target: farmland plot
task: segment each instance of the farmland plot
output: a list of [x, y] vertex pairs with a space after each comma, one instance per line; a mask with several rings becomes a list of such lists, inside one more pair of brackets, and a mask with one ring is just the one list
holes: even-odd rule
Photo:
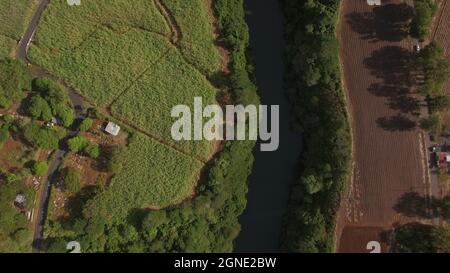
[[182, 154], [171, 148], [160, 144], [141, 134], [137, 134], [123, 156], [125, 164], [122, 171], [113, 179], [110, 186], [101, 194], [97, 196], [93, 203], [96, 211], [104, 215], [118, 219], [123, 219], [132, 208], [143, 208], [149, 206], [163, 207], [171, 204], [178, 203], [193, 194], [195, 185], [198, 180], [202, 163]]
[[193, 110], [194, 97], [202, 97], [204, 105], [214, 104], [216, 91], [204, 77], [196, 70], [187, 64], [176, 50], [171, 50], [159, 63], [150, 69], [128, 90], [112, 105], [112, 112], [115, 117], [131, 122], [159, 139], [167, 141], [189, 154], [207, 160], [213, 153], [213, 143], [209, 141], [190, 141], [174, 142], [171, 137], [171, 126], [174, 120], [169, 116], [173, 105], [187, 105]]

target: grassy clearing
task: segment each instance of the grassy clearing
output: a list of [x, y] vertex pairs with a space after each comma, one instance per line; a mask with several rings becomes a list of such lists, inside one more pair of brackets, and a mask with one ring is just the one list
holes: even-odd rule
[[113, 178], [110, 186], [92, 200], [93, 207], [89, 209], [109, 219], [124, 219], [132, 208], [142, 208], [152, 206], [161, 207], [180, 202], [190, 196], [199, 177], [199, 170], [202, 168], [201, 163], [194, 161], [190, 158], [166, 146], [160, 144], [143, 135], [137, 133], [127, 150], [122, 154], [124, 164], [123, 171]]
[[213, 29], [208, 14], [208, 7], [205, 1], [199, 0], [182, 1], [176, 0], [162, 0], [161, 2], [166, 5], [175, 18], [182, 33], [182, 36], [179, 45], [181, 51], [188, 61], [204, 73], [210, 75], [218, 70], [220, 63], [220, 57], [217, 49], [214, 44]]
[[209, 141], [189, 141], [173, 142], [170, 131], [174, 120], [170, 117], [170, 113], [173, 106], [181, 104], [186, 105], [193, 109], [194, 97], [203, 97], [203, 105], [216, 103], [215, 97], [216, 91], [205, 78], [196, 70], [187, 64], [176, 50], [174, 49], [156, 65], [151, 69], [112, 105], [112, 111], [115, 117], [119, 117], [131, 122], [157, 138], [168, 142], [178, 147], [187, 153], [201, 158], [207, 160], [213, 153], [214, 143]]
[[10, 56], [13, 49], [17, 43], [20, 39], [26, 27], [27, 22], [31, 18], [33, 9], [38, 1], [34, 0], [18, 0], [14, 1], [8, 0], [0, 0], [0, 7], [1, 5], [0, 14], [0, 58]]

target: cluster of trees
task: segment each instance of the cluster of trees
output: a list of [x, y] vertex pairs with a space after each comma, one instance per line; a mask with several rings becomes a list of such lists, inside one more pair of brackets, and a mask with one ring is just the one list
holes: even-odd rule
[[22, 126], [22, 130], [24, 138], [32, 145], [44, 149], [50, 150], [54, 150], [59, 148], [59, 139], [56, 133], [52, 129], [46, 128], [34, 123], [29, 123]]
[[53, 117], [59, 117], [65, 127], [70, 127], [74, 121], [75, 117], [75, 113], [63, 87], [46, 77], [41, 77], [33, 80], [33, 89], [34, 93], [28, 104], [28, 109], [29, 113], [33, 118], [41, 120], [48, 121]]
[[395, 230], [395, 240], [394, 251], [404, 253], [450, 253], [450, 230], [446, 228], [416, 223], [412, 223], [397, 227]]
[[[177, 207], [163, 210], [146, 210], [137, 208], [125, 219], [112, 221], [109, 217], [99, 213], [98, 203], [93, 203], [91, 198], [85, 198], [81, 217], [78, 217], [63, 225], [56, 222], [48, 223], [54, 235], [47, 240], [48, 251], [65, 251], [65, 242], [75, 239], [81, 244], [83, 251], [90, 252], [106, 251], [111, 252], [231, 252], [233, 248], [233, 241], [239, 233], [240, 227], [238, 217], [243, 211], [246, 205], [247, 181], [253, 162], [252, 151], [255, 143], [251, 141], [239, 141], [237, 142], [227, 142], [215, 161], [209, 172], [209, 178], [197, 188], [197, 196], [192, 200]], [[248, 31], [244, 17], [243, 0], [218, 0], [214, 3], [222, 33], [224, 33], [231, 53], [231, 79], [228, 83], [236, 90], [235, 99], [240, 102], [258, 99], [255, 86], [250, 80], [250, 75], [247, 70], [246, 51], [248, 43]], [[119, 152], [114, 152], [107, 153], [111, 160], [108, 168], [113, 169], [120, 168]], [[94, 191], [94, 196], [102, 191], [101, 187], [97, 187]], [[67, 235], [67, 229], [71, 232], [74, 236]]]
[[422, 41], [426, 38], [429, 34], [434, 15], [437, 9], [437, 6], [434, 0], [414, 0], [415, 10], [415, 14], [411, 23], [410, 32], [412, 36]]
[[286, 59], [287, 75], [285, 80], [294, 114], [294, 127], [299, 129], [303, 133], [304, 141], [304, 149], [300, 166], [301, 176], [292, 184], [288, 209], [285, 219], [282, 241], [282, 246], [285, 250], [293, 252], [328, 252], [333, 250], [335, 219], [340, 200], [340, 196], [349, 174], [351, 155], [351, 137], [346, 108], [345, 95], [341, 85], [338, 44], [335, 32], [339, 12], [340, 0], [310, 0], [304, 1], [284, 0], [285, 26], [287, 41]]
[[84, 137], [82, 136], [77, 136], [68, 140], [68, 146], [71, 152], [77, 153], [81, 152], [87, 155], [92, 158], [97, 159], [100, 155], [100, 148], [98, 144], [92, 143]]
[[423, 82], [420, 82], [420, 89], [422, 94], [427, 97], [427, 99], [431, 113], [431, 115], [426, 119], [421, 120], [421, 127], [435, 134], [440, 134], [445, 125], [442, 119], [441, 112], [450, 109], [450, 98], [447, 94], [443, 94], [443, 86], [449, 78], [450, 70], [450, 62], [445, 57], [443, 49], [436, 42], [432, 42], [420, 52], [417, 58], [416, 63], [418, 70], [422, 72], [423, 76]]
[[0, 108], [9, 108], [11, 104], [19, 102], [22, 98], [24, 94], [23, 91], [31, 89], [31, 82], [30, 84], [31, 77], [28, 72], [24, 64], [19, 61], [7, 58], [0, 60]]

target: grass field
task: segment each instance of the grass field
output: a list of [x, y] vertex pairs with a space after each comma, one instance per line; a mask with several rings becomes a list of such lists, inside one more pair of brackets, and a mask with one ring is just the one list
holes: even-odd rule
[[176, 142], [172, 140], [170, 131], [173, 121], [169, 114], [173, 106], [181, 104], [188, 105], [193, 109], [193, 97], [203, 97], [203, 105], [215, 103], [215, 97], [216, 91], [202, 75], [196, 70], [187, 64], [176, 50], [170, 50], [170, 52], [155, 65], [150, 69], [128, 90], [120, 96], [111, 107], [114, 116], [131, 122], [157, 138], [168, 142], [180, 149], [191, 155], [199, 157], [203, 160], [207, 161], [213, 152], [213, 142], [207, 141], [186, 141]]
[[23, 32], [26, 26], [27, 21], [31, 18], [33, 8], [36, 4], [37, 0], [17, 0], [13, 1], [9, 0], [0, 0], [0, 58], [6, 57], [12, 55], [12, 52], [17, 43], [20, 39]]
[[141, 134], [138, 133], [133, 139], [129, 147], [123, 155], [124, 171], [119, 173], [111, 182], [111, 185], [103, 192], [95, 197], [92, 203], [96, 207], [92, 210], [97, 212], [108, 218], [113, 217], [115, 219], [124, 219], [132, 208], [156, 207], [162, 207], [181, 202], [194, 192], [194, 188], [198, 180], [202, 164], [189, 157], [184, 155], [169, 147], [160, 144]]
[[187, 61], [204, 73], [210, 75], [218, 70], [220, 59], [217, 49], [214, 45], [214, 39], [212, 34], [212, 24], [208, 15], [207, 6], [204, 1], [200, 0], [190, 1], [162, 0], [162, 2], [170, 11], [174, 15], [182, 34], [179, 43], [179, 47], [183, 55], [186, 56]]
[[98, 197], [99, 206], [109, 207], [108, 212], [119, 207], [124, 210], [142, 206], [167, 206], [181, 201], [190, 196], [203, 166], [202, 161], [207, 161], [214, 154], [214, 142], [174, 142], [169, 133], [173, 121], [170, 115], [172, 107], [179, 104], [193, 105], [195, 95], [203, 97], [204, 104], [215, 104], [216, 90], [206, 78], [220, 68], [220, 56], [214, 42], [214, 35], [208, 7], [204, 1], [158, 1], [144, 0], [134, 1], [116, 0], [102, 1], [84, 0], [80, 7], [70, 7], [63, 1], [52, 1], [44, 13], [36, 34], [36, 40], [30, 48], [29, 55], [32, 62], [47, 69], [72, 85], [90, 102], [116, 119], [139, 130], [138, 137], [125, 153], [123, 161], [128, 164], [113, 180], [110, 188]]

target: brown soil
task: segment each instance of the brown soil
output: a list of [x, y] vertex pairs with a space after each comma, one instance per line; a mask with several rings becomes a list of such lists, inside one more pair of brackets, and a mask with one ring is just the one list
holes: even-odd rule
[[338, 250], [359, 250], [366, 252], [367, 239], [372, 237], [377, 230], [390, 229], [394, 223], [417, 220], [420, 215], [408, 210], [407, 202], [420, 200], [427, 194], [426, 175], [426, 167], [423, 163], [421, 145], [417, 125], [420, 109], [420, 98], [413, 94], [408, 65], [413, 45], [402, 26], [410, 19], [411, 8], [406, 5], [401, 5], [402, 1], [383, 1], [382, 7], [370, 7], [366, 1], [351, 0], [343, 1], [341, 14], [340, 35], [344, 80], [348, 94], [354, 140], [354, 160], [353, 175], [347, 193], [343, 198], [340, 214], [340, 225], [337, 230], [341, 239]]

